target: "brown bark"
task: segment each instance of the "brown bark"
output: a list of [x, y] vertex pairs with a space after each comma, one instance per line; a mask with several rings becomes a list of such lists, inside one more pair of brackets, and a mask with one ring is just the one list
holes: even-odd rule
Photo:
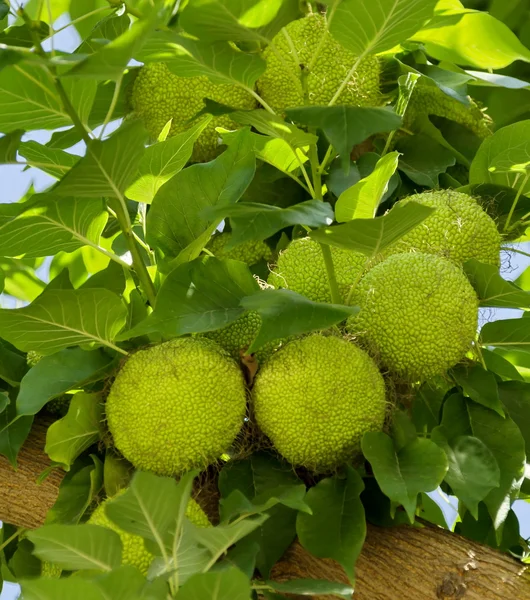
[[[361, 600], [530, 600], [530, 576], [523, 564], [489, 548], [435, 527], [416, 528], [412, 527], [381, 528], [370, 526], [366, 542], [357, 564], [357, 579], [355, 598]], [[35, 425], [19, 456], [19, 466], [16, 473], [4, 458], [0, 456], [0, 519], [15, 525], [32, 528], [41, 525], [47, 512], [57, 497], [61, 474], [56, 470], [40, 485], [35, 481], [50, 463], [43, 451], [48, 423], [41, 421]], [[318, 559], [307, 552], [296, 542], [274, 569], [272, 578], [281, 581], [297, 578], [316, 578], [347, 582], [344, 572], [335, 561]], [[212, 508], [214, 503], [209, 501], [212, 479], [202, 482], [198, 499], [204, 508]], [[327, 600], [329, 596], [319, 596], [320, 600]]]

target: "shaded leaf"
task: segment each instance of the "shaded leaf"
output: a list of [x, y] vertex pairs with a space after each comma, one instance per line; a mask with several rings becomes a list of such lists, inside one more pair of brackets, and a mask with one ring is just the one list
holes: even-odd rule
[[0, 455], [6, 456], [13, 468], [17, 468], [17, 456], [30, 431], [33, 421], [33, 416], [25, 416], [21, 417], [16, 415], [16, 405], [12, 400], [9, 405], [0, 414]]
[[406, 136], [398, 140], [396, 144], [396, 148], [401, 154], [399, 161], [399, 169], [405, 173], [414, 183], [436, 189], [439, 185], [439, 175], [446, 172], [447, 168], [456, 165], [456, 160], [452, 152], [440, 144], [431, 137], [422, 133], [411, 136]]
[[456, 382], [462, 387], [463, 393], [474, 401], [495, 411], [503, 418], [505, 415], [499, 396], [497, 382], [494, 374], [486, 370], [476, 363], [469, 366], [463, 365], [452, 368], [451, 373]]
[[197, 574], [191, 577], [179, 590], [180, 600], [225, 600], [229, 598], [232, 600], [249, 600], [251, 593], [251, 585], [249, 579], [238, 569], [233, 567], [222, 571]]
[[479, 298], [481, 306], [508, 308], [526, 308], [530, 306], [530, 292], [524, 291], [512, 282], [504, 280], [500, 274], [497, 266], [481, 263], [474, 259], [464, 263], [464, 269]]
[[46, 146], [34, 141], [27, 141], [19, 145], [19, 154], [24, 157], [29, 165], [39, 169], [57, 179], [59, 179], [75, 165], [79, 159], [79, 156], [73, 155], [59, 149]]

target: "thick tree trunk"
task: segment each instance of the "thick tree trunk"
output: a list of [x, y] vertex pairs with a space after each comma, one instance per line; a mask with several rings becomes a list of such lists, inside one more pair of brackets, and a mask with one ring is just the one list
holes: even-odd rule
[[[367, 541], [357, 564], [357, 581], [355, 597], [360, 600], [530, 600], [530, 575], [524, 566], [507, 556], [436, 527], [415, 528], [411, 527], [379, 528], [371, 526], [368, 531]], [[4, 458], [0, 456], [0, 519], [15, 525], [32, 528], [39, 526], [57, 497], [61, 474], [55, 470], [41, 485], [36, 480], [50, 463], [43, 451], [48, 422], [41, 422], [35, 425], [19, 456], [19, 465], [16, 473]], [[272, 577], [280, 582], [294, 578], [317, 578], [347, 582], [345, 574], [334, 561], [314, 558], [296, 542], [274, 569]], [[204, 505], [208, 504], [204, 489], [197, 499]], [[320, 600], [327, 600], [329, 596], [321, 596]]]

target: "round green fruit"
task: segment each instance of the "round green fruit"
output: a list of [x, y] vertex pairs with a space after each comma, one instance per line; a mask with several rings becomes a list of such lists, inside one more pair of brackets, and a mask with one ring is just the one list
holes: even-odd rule
[[[257, 83], [259, 94], [275, 111], [281, 113], [287, 108], [305, 105], [328, 105], [342, 84], [347, 78], [357, 58], [332, 37], [327, 27], [326, 19], [322, 15], [314, 14], [307, 17], [291, 22], [275, 36], [271, 45], [264, 51], [263, 56], [267, 63], [267, 68]], [[370, 56], [361, 60], [355, 71], [350, 77], [335, 103], [339, 105], [358, 106], [376, 106], [381, 104], [380, 81], [380, 64], [376, 57]]]
[[476, 334], [478, 315], [478, 299], [472, 287], [461, 269], [443, 257], [419, 252], [393, 255], [371, 269], [361, 281], [356, 293], [355, 301], [361, 308], [360, 313], [348, 319], [348, 331], [361, 337], [369, 348], [389, 370], [412, 381], [421, 381], [442, 373], [459, 362], [470, 348]]
[[194, 468], [205, 468], [229, 448], [242, 427], [246, 409], [246, 390], [243, 374], [229, 354], [213, 341], [201, 338], [181, 338], [139, 351], [129, 358], [118, 374], [111, 388], [106, 405], [108, 424], [117, 448], [136, 468], [164, 475], [176, 475]]
[[[143, 575], [147, 575], [149, 567], [154, 557], [154, 555], [146, 549], [143, 538], [137, 535], [126, 532], [109, 519], [105, 511], [107, 503], [125, 493], [126, 489], [123, 489], [112, 498], [108, 498], [98, 505], [88, 521], [88, 524], [97, 525], [110, 529], [119, 534], [122, 544], [122, 565], [131, 565], [139, 569]], [[208, 518], [196, 501], [190, 498], [186, 511], [186, 516], [191, 522], [200, 527], [207, 527], [211, 525]]]
[[256, 421], [261, 430], [270, 438], [276, 450], [292, 464], [323, 472], [331, 470], [352, 459], [359, 451], [361, 439], [365, 432], [382, 430], [386, 409], [384, 381], [374, 361], [362, 350], [352, 343], [340, 338], [316, 334], [289, 343], [270, 358], [258, 374], [253, 387], [253, 408]]
[[437, 190], [409, 196], [396, 204], [402, 205], [412, 201], [436, 209], [433, 213], [419, 225], [407, 234], [391, 248], [390, 252], [398, 252], [417, 251], [438, 254], [460, 265], [471, 259], [500, 267], [500, 257], [501, 237], [493, 220], [474, 199], [466, 194], [451, 190]]
[[[305, 296], [313, 301], [322, 302], [332, 302], [328, 276], [320, 244], [309, 238], [300, 238], [292, 241], [284, 252], [280, 254], [276, 265], [268, 277], [268, 283], [276, 288], [286, 288]], [[343, 300], [346, 300], [349, 291], [353, 283], [361, 277], [367, 262], [367, 257], [362, 253], [330, 247], [337, 283]]]
[[262, 241], [247, 241], [227, 250], [226, 247], [230, 240], [232, 235], [230, 232], [223, 232], [212, 237], [211, 241], [207, 244], [207, 249], [219, 259], [228, 259], [237, 260], [245, 263], [250, 266], [255, 264], [262, 260], [269, 261], [272, 257], [272, 252], [268, 245]]
[[[188, 129], [195, 121], [189, 121], [204, 108], [204, 97], [236, 108], [251, 109], [256, 107], [256, 101], [248, 92], [235, 85], [213, 83], [205, 76], [181, 77], [172, 73], [164, 63], [150, 63], [143, 67], [135, 80], [131, 99], [131, 103], [135, 113], [143, 122], [150, 135], [156, 138], [170, 119], [173, 119], [169, 135], [174, 135]], [[234, 130], [238, 126], [226, 114], [213, 118], [203, 131], [195, 144], [191, 160], [195, 162], [206, 162], [216, 157], [220, 153], [219, 134], [215, 131], [216, 126]]]

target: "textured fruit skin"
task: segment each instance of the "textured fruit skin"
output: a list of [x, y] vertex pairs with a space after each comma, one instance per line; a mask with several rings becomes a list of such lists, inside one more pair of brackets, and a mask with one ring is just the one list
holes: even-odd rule
[[290, 343], [273, 355], [258, 374], [253, 387], [253, 408], [257, 424], [270, 439], [278, 452], [294, 465], [301, 465], [315, 471], [328, 471], [353, 458], [359, 451], [361, 439], [365, 432], [382, 430], [386, 409], [385, 386], [379, 370], [369, 355], [352, 343], [338, 337], [329, 337], [316, 334]]
[[[229, 353], [234, 360], [239, 361], [256, 337], [262, 325], [262, 320], [258, 313], [252, 311], [245, 314], [234, 322], [223, 328], [204, 334], [205, 337], [216, 342]], [[260, 366], [270, 356], [281, 343], [274, 341], [265, 345], [257, 351], [254, 355]]]
[[26, 358], [28, 366], [32, 368], [38, 364], [43, 357], [43, 355], [35, 351], [28, 351]]
[[[268, 283], [276, 288], [286, 288], [305, 296], [313, 301], [322, 302], [332, 302], [328, 277], [320, 244], [309, 238], [300, 238], [292, 241], [284, 252], [280, 254], [276, 265], [268, 277]], [[366, 256], [360, 253], [341, 249], [330, 246], [337, 282], [344, 301], [352, 285], [361, 275], [365, 267], [367, 260]]]
[[[106, 514], [105, 509], [107, 502], [112, 498], [108, 498], [98, 505], [88, 521], [89, 524], [102, 526], [110, 529], [118, 533], [122, 542], [122, 565], [131, 565], [139, 569], [143, 575], [147, 575], [149, 567], [154, 557], [146, 548], [142, 537], [126, 532], [109, 519]], [[186, 517], [193, 523], [199, 527], [207, 527], [211, 525], [207, 517], [195, 500], [190, 499], [186, 510]], [[124, 489], [117, 494], [112, 499], [114, 499], [125, 493], [126, 489]]]
[[413, 131], [418, 129], [416, 122], [421, 116], [433, 115], [449, 119], [456, 122], [470, 130], [482, 139], [491, 135], [490, 122], [473, 100], [469, 97], [470, 105], [465, 105], [441, 91], [438, 87], [434, 87], [423, 85], [416, 85], [408, 104], [403, 123], [403, 128]]
[[399, 252], [413, 250], [442, 255], [459, 266], [472, 258], [491, 265], [500, 266], [500, 258], [501, 236], [493, 220], [471, 196], [451, 190], [440, 190], [417, 194], [401, 200], [398, 205], [413, 201], [436, 209], [428, 218], [402, 238], [391, 250]]
[[419, 252], [395, 254], [372, 268], [361, 281], [356, 293], [355, 301], [361, 308], [359, 314], [349, 318], [347, 326], [351, 333], [359, 334], [384, 365], [393, 372], [412, 381], [422, 381], [432, 376], [441, 374], [461, 360], [470, 347], [477, 330], [478, 300], [472, 287], [461, 269], [443, 257]]
[[63, 569], [56, 564], [47, 561], [42, 563], [41, 572], [41, 576], [44, 577], [53, 578], [55, 579], [60, 577]]
[[116, 446], [136, 468], [150, 471], [163, 475], [177, 475], [193, 468], [205, 468], [229, 448], [242, 426], [246, 408], [246, 389], [242, 372], [226, 351], [213, 341], [200, 338], [180, 338], [138, 352], [131, 356], [119, 372], [111, 388], [106, 405], [108, 424]]
[[[331, 100], [352, 67], [356, 61], [356, 57], [333, 38], [327, 29], [326, 20], [323, 16], [315, 14], [289, 23], [285, 29], [292, 42], [291, 44], [282, 29], [272, 40], [277, 53], [270, 46], [263, 52], [263, 57], [267, 62], [267, 69], [257, 82], [258, 94], [277, 112], [283, 112], [286, 108], [305, 105], [327, 105]], [[377, 58], [371, 56], [362, 60], [335, 104], [353, 106], [376, 106], [381, 104], [380, 83], [380, 65]], [[320, 45], [324, 35], [325, 37], [311, 71], [307, 71], [315, 52]]]
[[[221, 103], [241, 109], [251, 109], [256, 107], [256, 101], [248, 92], [236, 86], [212, 83], [206, 76], [182, 77], [173, 74], [164, 63], [150, 63], [142, 68], [134, 83], [131, 101], [132, 106], [136, 114], [143, 122], [150, 135], [156, 138], [169, 120], [173, 119], [169, 135], [174, 135], [188, 129], [194, 122], [189, 121], [204, 108], [203, 99], [206, 97]], [[237, 126], [226, 114], [213, 118], [200, 135], [195, 145], [191, 159], [194, 162], [204, 162], [214, 159], [220, 152], [219, 135], [215, 130], [216, 126], [235, 130]]]
[[223, 232], [223, 233], [215, 235], [207, 245], [208, 250], [215, 256], [220, 259], [228, 259], [237, 260], [245, 263], [250, 266], [254, 265], [263, 259], [269, 261], [272, 257], [272, 252], [268, 245], [262, 241], [252, 241], [244, 242], [229, 250], [224, 249], [231, 238], [231, 232]]

